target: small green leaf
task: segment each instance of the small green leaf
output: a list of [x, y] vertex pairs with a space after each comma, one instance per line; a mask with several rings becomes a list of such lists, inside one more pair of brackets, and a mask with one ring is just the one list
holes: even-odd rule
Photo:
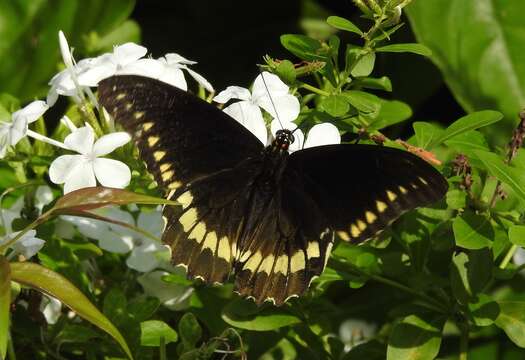
[[349, 103], [346, 97], [339, 95], [330, 95], [322, 100], [319, 105], [320, 110], [322, 110], [331, 115], [335, 117], [339, 117], [345, 115], [349, 111], [350, 107]]
[[410, 107], [405, 103], [400, 101], [395, 100], [391, 101], [381, 99], [381, 108], [376, 120], [373, 121], [369, 128], [369, 131], [382, 129], [386, 127], [391, 126], [406, 120], [412, 116], [412, 111]]
[[312, 61], [313, 60], [323, 60], [326, 58], [317, 54], [318, 50], [321, 48], [321, 44], [319, 41], [304, 35], [289, 34], [285, 34], [280, 37], [281, 43], [285, 48], [296, 56], [304, 60]]
[[498, 303], [500, 310], [499, 316], [496, 318], [495, 322], [497, 326], [504, 330], [508, 337], [518, 346], [525, 349], [525, 302], [517, 301], [498, 301]]
[[487, 248], [479, 250], [472, 250], [467, 253], [461, 252], [453, 256], [451, 267], [450, 276], [451, 285], [453, 293], [458, 302], [465, 305], [472, 301], [477, 301], [476, 296], [483, 290], [486, 285], [492, 278], [492, 273], [493, 263], [491, 251]]
[[298, 317], [289, 313], [283, 308], [263, 308], [262, 310], [254, 303], [247, 300], [240, 299], [230, 302], [223, 310], [222, 319], [227, 323], [238, 328], [256, 331], [268, 331], [300, 323], [301, 321]]
[[447, 192], [446, 197], [446, 202], [448, 206], [452, 209], [461, 209], [465, 208], [466, 204], [467, 195], [465, 191], [458, 189], [451, 189]]
[[429, 148], [434, 141], [442, 135], [443, 130], [436, 125], [426, 122], [414, 122], [413, 127], [415, 132], [416, 146], [423, 148]]
[[346, 97], [348, 102], [362, 114], [372, 118], [376, 118], [381, 110], [381, 100], [376, 96], [367, 92], [351, 90], [342, 93], [342, 95]]
[[110, 320], [114, 324], [118, 326], [122, 325], [128, 318], [127, 305], [127, 300], [125, 295], [121, 289], [114, 287], [107, 293], [104, 299], [103, 308], [103, 312]]
[[423, 45], [418, 43], [397, 43], [399, 44], [394, 44], [383, 46], [376, 48], [376, 52], [393, 52], [400, 53], [407, 52], [429, 57], [433, 54], [430, 49]]
[[355, 80], [357, 86], [364, 88], [380, 90], [385, 90], [383, 91], [391, 92], [392, 90], [392, 84], [390, 80], [387, 76], [382, 76], [384, 77], [378, 78], [366, 77], [358, 79]]
[[509, 228], [508, 233], [509, 241], [516, 245], [523, 246], [521, 247], [525, 246], [525, 225], [511, 225]]
[[349, 20], [338, 16], [329, 16], [326, 21], [329, 24], [335, 28], [346, 31], [354, 33], [359, 35], [363, 35], [363, 32], [355, 25]]
[[409, 359], [414, 360], [422, 360], [433, 359], [437, 356], [440, 347], [442, 334], [441, 334], [445, 320], [443, 317], [432, 317], [428, 315], [409, 315], [393, 327], [388, 341], [387, 356], [387, 360]]
[[163, 321], [155, 320], [150, 320], [141, 322], [141, 346], [159, 347], [161, 342], [161, 338], [164, 338], [164, 343], [167, 344], [177, 341], [178, 337], [176, 331]]
[[148, 297], [145, 299], [141, 299], [143, 298], [133, 300], [129, 303], [127, 307], [127, 311], [131, 319], [137, 322], [141, 322], [146, 320], [150, 318], [155, 312], [158, 308], [160, 304], [159, 299], [154, 297]]
[[129, 348], [121, 334], [109, 320], [89, 301], [87, 297], [63, 276], [46, 268], [34, 263], [24, 262], [11, 262], [12, 280], [31, 287], [54, 297], [70, 308], [81, 317], [90, 322], [101, 329], [106, 332], [116, 340], [130, 359], [133, 359]]
[[460, 216], [456, 217], [453, 222], [453, 230], [457, 246], [469, 249], [479, 249], [492, 246], [492, 241], [494, 237], [494, 232], [490, 223], [490, 219], [484, 216], [475, 214], [470, 212], [465, 212]]
[[6, 357], [7, 347], [9, 339], [9, 326], [10, 322], [9, 318], [11, 297], [11, 272], [9, 263], [4, 256], [0, 256], [0, 359], [5, 359]]
[[500, 311], [499, 306], [497, 302], [493, 301], [491, 297], [485, 294], [478, 294], [478, 302], [468, 304], [469, 310], [473, 318], [474, 322], [477, 326], [488, 326], [492, 325], [499, 315]]
[[521, 170], [508, 166], [501, 157], [494, 153], [483, 151], [476, 151], [475, 153], [487, 169], [489, 173], [512, 188], [517, 196], [523, 201], [525, 201], [525, 175]]
[[185, 313], [179, 321], [178, 328], [179, 333], [182, 343], [184, 347], [184, 351], [188, 351], [195, 348], [197, 343], [202, 337], [202, 329], [195, 316], [191, 313]]
[[376, 56], [374, 52], [369, 52], [358, 59], [356, 64], [353, 67], [351, 71], [351, 75], [355, 77], [366, 77], [370, 75], [374, 69]]
[[500, 112], [489, 110], [485, 110], [472, 113], [461, 118], [456, 121], [446, 128], [439, 138], [436, 139], [431, 145], [432, 147], [437, 145], [462, 133], [492, 124], [501, 120], [503, 116]]

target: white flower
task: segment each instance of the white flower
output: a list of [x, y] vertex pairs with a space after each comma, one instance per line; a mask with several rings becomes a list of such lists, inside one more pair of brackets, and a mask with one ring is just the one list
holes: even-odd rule
[[[147, 294], [157, 297], [162, 304], [171, 310], [178, 311], [188, 308], [190, 304], [190, 299], [194, 289], [190, 286], [180, 284], [164, 282], [162, 278], [170, 273], [163, 271], [155, 271], [143, 275], [138, 278], [138, 281], [142, 286], [146, 294]], [[175, 272], [179, 271], [181, 276], [186, 276], [184, 271], [180, 269], [174, 269]]]
[[95, 143], [95, 135], [93, 130], [90, 126], [85, 126], [77, 129], [66, 137], [64, 143], [70, 149], [79, 153], [81, 155], [63, 155], [54, 160], [49, 169], [49, 175], [52, 182], [58, 184], [64, 184], [64, 194], [82, 188], [96, 186], [97, 180], [104, 186], [116, 188], [124, 188], [129, 184], [131, 177], [131, 173], [129, 167], [125, 164], [116, 160], [100, 157], [110, 153], [119, 147], [129, 142], [131, 138], [128, 133], [122, 132], [113, 133], [102, 136]]
[[186, 91], [187, 89], [187, 84], [182, 70], [186, 71], [201, 85], [210, 92], [214, 92], [212, 85], [201, 75], [191, 69], [187, 65], [197, 64], [195, 62], [187, 59], [175, 53], [170, 53], [158, 59], [141, 59], [132, 64], [131, 64], [121, 71], [122, 74], [132, 74], [145, 76], [165, 82]]
[[11, 115], [11, 122], [6, 122], [0, 121], [0, 159], [5, 156], [8, 146], [15, 146], [27, 133], [29, 124], [34, 122], [44, 114], [48, 110], [48, 105], [43, 101], [34, 101], [25, 107], [15, 112]]
[[78, 76], [78, 81], [81, 86], [97, 86], [99, 81], [108, 77], [118, 74], [126, 73], [128, 67], [132, 65], [138, 60], [146, 55], [147, 49], [139, 45], [132, 43], [126, 43], [122, 45], [115, 46], [112, 53], [104, 54], [91, 60], [87, 69], [83, 70]]
[[377, 332], [377, 325], [372, 323], [367, 322], [359, 319], [348, 319], [340, 325], [339, 333], [341, 341], [345, 344], [345, 351], [347, 352], [353, 347], [360, 344], [365, 342], [372, 338]]
[[48, 93], [46, 101], [49, 106], [53, 106], [56, 102], [59, 95], [73, 97], [77, 103], [79, 102], [81, 93], [87, 89], [87, 86], [82, 86], [79, 84], [77, 79], [80, 74], [90, 69], [93, 63], [94, 59], [88, 58], [80, 61], [70, 68], [68, 67], [57, 74], [50, 80], [49, 84], [51, 87]]
[[237, 99], [241, 100], [230, 105], [222, 110], [239, 122], [249, 130], [265, 145], [268, 139], [266, 127], [260, 108], [266, 110], [273, 118], [277, 118], [282, 122], [290, 122], [296, 119], [300, 110], [300, 106], [299, 102], [295, 96], [289, 94], [289, 87], [277, 76], [268, 72], [264, 72], [255, 79], [251, 94], [248, 89], [236, 86], [230, 86], [225, 90], [220, 92], [213, 100], [220, 103], [225, 103], [232, 99]]
[[52, 202], [54, 198], [52, 191], [50, 187], [46, 185], [41, 185], [43, 186], [38, 186], [36, 191], [35, 194], [35, 202], [34, 204], [35, 208], [39, 210], [39, 214], [42, 214], [42, 211], [44, 207]]
[[58, 320], [62, 312], [62, 303], [58, 300], [53, 297], [49, 296], [43, 296], [40, 305], [40, 310], [43, 314], [48, 324], [55, 324]]
[[[27, 260], [33, 256], [42, 248], [45, 243], [45, 241], [36, 237], [36, 230], [30, 230], [23, 235], [13, 244], [9, 247], [14, 251], [15, 254], [22, 254]], [[6, 235], [0, 243], [8, 242], [19, 234], [21, 232], [14, 232]]]
[[[170, 249], [161, 243], [131, 229], [117, 224], [94, 219], [71, 216], [62, 216], [61, 218], [75, 225], [80, 233], [89, 238], [98, 240], [99, 246], [103, 249], [111, 252], [123, 254], [130, 253], [126, 261], [128, 267], [141, 272], [148, 272], [158, 267], [162, 264], [169, 261], [170, 255]], [[159, 238], [164, 225], [160, 208], [154, 211], [143, 211], [139, 214], [136, 226], [141, 229]], [[132, 215], [128, 212], [115, 207], [106, 207], [92, 211], [98, 215], [114, 220], [134, 226], [135, 222]]]
[[339, 132], [336, 126], [330, 123], [323, 123], [314, 125], [309, 131], [305, 141], [305, 137], [302, 131], [298, 129], [296, 124], [292, 122], [280, 122], [274, 119], [271, 124], [271, 130], [273, 135], [275, 136], [276, 132], [282, 128], [293, 131], [293, 135], [295, 140], [289, 147], [289, 152], [293, 152], [305, 148], [333, 144], [339, 144], [341, 140]]
[[9, 209], [0, 208], [1, 222], [0, 224], [4, 227], [5, 233], [10, 234], [12, 231], [12, 223], [15, 219], [20, 218], [22, 210], [24, 206], [24, 199], [21, 195]]

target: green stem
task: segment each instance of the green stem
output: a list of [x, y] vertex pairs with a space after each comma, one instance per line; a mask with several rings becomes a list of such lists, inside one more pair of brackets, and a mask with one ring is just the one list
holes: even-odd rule
[[50, 210], [42, 215], [25, 228], [21, 231], [14, 237], [0, 246], [0, 255], [4, 255], [8, 248], [15, 243], [23, 236], [28, 232], [47, 220], [50, 214]]
[[331, 94], [327, 92], [313, 86], [306, 83], [301, 83], [300, 86], [301, 87], [305, 89], [309, 90], [317, 94], [324, 96], [328, 96]]
[[460, 338], [460, 347], [459, 360], [467, 360], [468, 352], [469, 331], [468, 325], [467, 324], [463, 324], [459, 326], [461, 331]]
[[500, 269], [505, 269], [508, 264], [514, 255], [518, 247], [516, 244], [513, 244], [506, 254], [499, 266]]
[[166, 347], [165, 339], [164, 336], [161, 336], [160, 340], [159, 353], [159, 359], [162, 360], [167, 360]]

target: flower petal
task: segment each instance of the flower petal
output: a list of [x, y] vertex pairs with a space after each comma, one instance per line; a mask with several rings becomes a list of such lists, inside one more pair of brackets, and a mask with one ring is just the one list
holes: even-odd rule
[[288, 94], [289, 88], [277, 75], [267, 72], [262, 72], [255, 80], [252, 89], [252, 96], [255, 102], [257, 102], [259, 98], [266, 97], [270, 94], [273, 98], [287, 94]]
[[[154, 272], [147, 273], [139, 277], [138, 281], [143, 288], [145, 293], [157, 297], [161, 303], [162, 303], [171, 310], [182, 310], [189, 307], [189, 301], [194, 288], [191, 287], [173, 283], [168, 283], [162, 280], [162, 278], [170, 273], [163, 271], [152, 271]], [[184, 272], [176, 269], [173, 271], [178, 273], [182, 276], [184, 276]]]
[[93, 154], [97, 157], [106, 155], [112, 152], [117, 148], [123, 146], [131, 140], [131, 136], [125, 132], [117, 132], [109, 134], [103, 136], [96, 141], [93, 147]]
[[137, 225], [139, 228], [144, 230], [155, 236], [160, 237], [162, 233], [164, 226], [164, 221], [162, 218], [162, 212], [158, 210], [146, 211], [142, 210], [140, 213], [137, 220]]
[[62, 313], [62, 303], [58, 300], [53, 297], [49, 296], [43, 296], [40, 306], [40, 310], [44, 316], [48, 324], [55, 324], [58, 320]]
[[[45, 245], [45, 241], [36, 237], [36, 230], [30, 230], [19, 239], [14, 243], [11, 247], [15, 252], [23, 255], [27, 259], [32, 257]], [[20, 232], [16, 232], [9, 235], [11, 238], [17, 235]]]
[[298, 100], [295, 96], [288, 94], [276, 96], [272, 95], [272, 99], [268, 96], [259, 97], [256, 103], [270, 114], [271, 114], [273, 118], [279, 118], [282, 122], [287, 121], [291, 121], [295, 120], [298, 116], [300, 111], [300, 104]]
[[65, 65], [69, 68], [73, 68], [73, 64], [71, 52], [68, 43], [64, 34], [61, 29], [59, 32], [59, 42], [61, 54]]
[[264, 144], [268, 143], [267, 142], [267, 131], [265, 123], [260, 110], [257, 106], [247, 101], [241, 101], [230, 105], [222, 110], [236, 120], [249, 130], [254, 135]]
[[117, 65], [114, 61], [114, 58], [112, 54], [104, 54], [96, 58], [91, 59], [88, 66], [79, 73], [77, 77], [79, 85], [84, 86], [90, 87], [97, 86], [98, 82], [105, 78], [109, 77], [115, 74], [117, 70]]
[[9, 129], [9, 143], [11, 146], [15, 146], [24, 136], [26, 136], [28, 128], [28, 123], [26, 118], [22, 117], [18, 117], [11, 125]]
[[109, 224], [106, 222], [100, 220], [81, 217], [64, 215], [65, 216], [60, 216], [60, 219], [64, 220], [65, 223], [70, 223], [76, 226], [78, 231], [83, 235], [89, 238], [94, 239], [100, 239], [105, 234], [109, 231]]
[[127, 258], [126, 263], [129, 267], [135, 270], [142, 272], [149, 272], [158, 267], [161, 262], [161, 258], [169, 258], [166, 256], [169, 252], [169, 249], [165, 246], [159, 243], [151, 241], [143, 244], [133, 249], [130, 256]]
[[31, 123], [35, 121], [39, 118], [48, 110], [49, 106], [44, 101], [38, 100], [32, 102], [23, 108], [13, 113], [12, 116], [13, 122], [19, 121], [23, 119], [29, 123]]
[[323, 124], [318, 124], [312, 127], [308, 133], [307, 138], [304, 144], [304, 148], [333, 144], [339, 144], [341, 141], [340, 133], [336, 126], [330, 123], [321, 123]]
[[49, 176], [51, 181], [56, 184], [63, 184], [75, 168], [79, 162], [83, 161], [81, 155], [62, 155], [55, 159], [51, 164], [49, 170]]
[[198, 73], [186, 66], [182, 67], [192, 76], [194, 80], [210, 92], [214, 92], [215, 91], [212, 85], [208, 81], [208, 80]]
[[53, 201], [53, 193], [50, 187], [46, 185], [41, 185], [43, 186], [38, 186], [36, 191], [35, 194], [35, 199], [34, 206], [38, 209], [41, 214], [42, 212], [43, 207], [47, 205]]
[[169, 53], [164, 56], [164, 57], [169, 65], [180, 64], [190, 65], [197, 64], [197, 63], [198, 62], [187, 59], [180, 55], [176, 53]]
[[114, 253], [123, 254], [128, 253], [133, 247], [133, 238], [128, 235], [123, 235], [116, 233], [112, 231], [108, 231], [103, 234], [97, 239], [99, 243], [100, 248]]
[[77, 129], [66, 137], [64, 141], [65, 145], [71, 149], [81, 154], [86, 155], [90, 154], [93, 150], [93, 146], [95, 139], [95, 135], [93, 129], [89, 126], [85, 126]]
[[143, 57], [147, 54], [147, 48], [141, 46], [134, 43], [129, 42], [119, 46], [115, 46], [113, 52], [114, 57], [117, 64], [123, 67]]
[[96, 186], [96, 182], [95, 175], [93, 171], [93, 162], [85, 159], [82, 159], [72, 170], [69, 175], [66, 179], [64, 187], [64, 194], [68, 193], [75, 190], [88, 187], [92, 187]]
[[218, 95], [213, 98], [214, 101], [220, 103], [226, 103], [231, 99], [250, 100], [251, 96], [250, 91], [245, 88], [237, 86], [228, 86], [225, 90], [221, 91]]
[[128, 166], [122, 162], [116, 160], [103, 158], [98, 158], [93, 161], [93, 166], [96, 177], [103, 186], [117, 188], [123, 188], [129, 185], [131, 177], [131, 172]]

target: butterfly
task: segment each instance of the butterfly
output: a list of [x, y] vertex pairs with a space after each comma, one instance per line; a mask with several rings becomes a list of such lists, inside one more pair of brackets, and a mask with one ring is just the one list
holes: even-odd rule
[[142, 158], [169, 199], [179, 202], [180, 206], [165, 207], [163, 214], [166, 224], [162, 239], [172, 249], [172, 264], [183, 266], [190, 278], [200, 279], [209, 284], [223, 283], [234, 273], [235, 289], [240, 295], [253, 298], [258, 305], [268, 300], [278, 305], [305, 292], [313, 279], [323, 272], [336, 237], [357, 244], [376, 235], [406, 211], [438, 201], [447, 191], [447, 183], [441, 174], [428, 163], [411, 153], [387, 147], [361, 144], [345, 144], [318, 146], [290, 153], [286, 150], [294, 140], [292, 131], [284, 129], [278, 131], [271, 145], [265, 146], [250, 131], [218, 108], [178, 88], [154, 79], [132, 75], [118, 75], [106, 79], [99, 83], [99, 101], [118, 123], [133, 136]]

